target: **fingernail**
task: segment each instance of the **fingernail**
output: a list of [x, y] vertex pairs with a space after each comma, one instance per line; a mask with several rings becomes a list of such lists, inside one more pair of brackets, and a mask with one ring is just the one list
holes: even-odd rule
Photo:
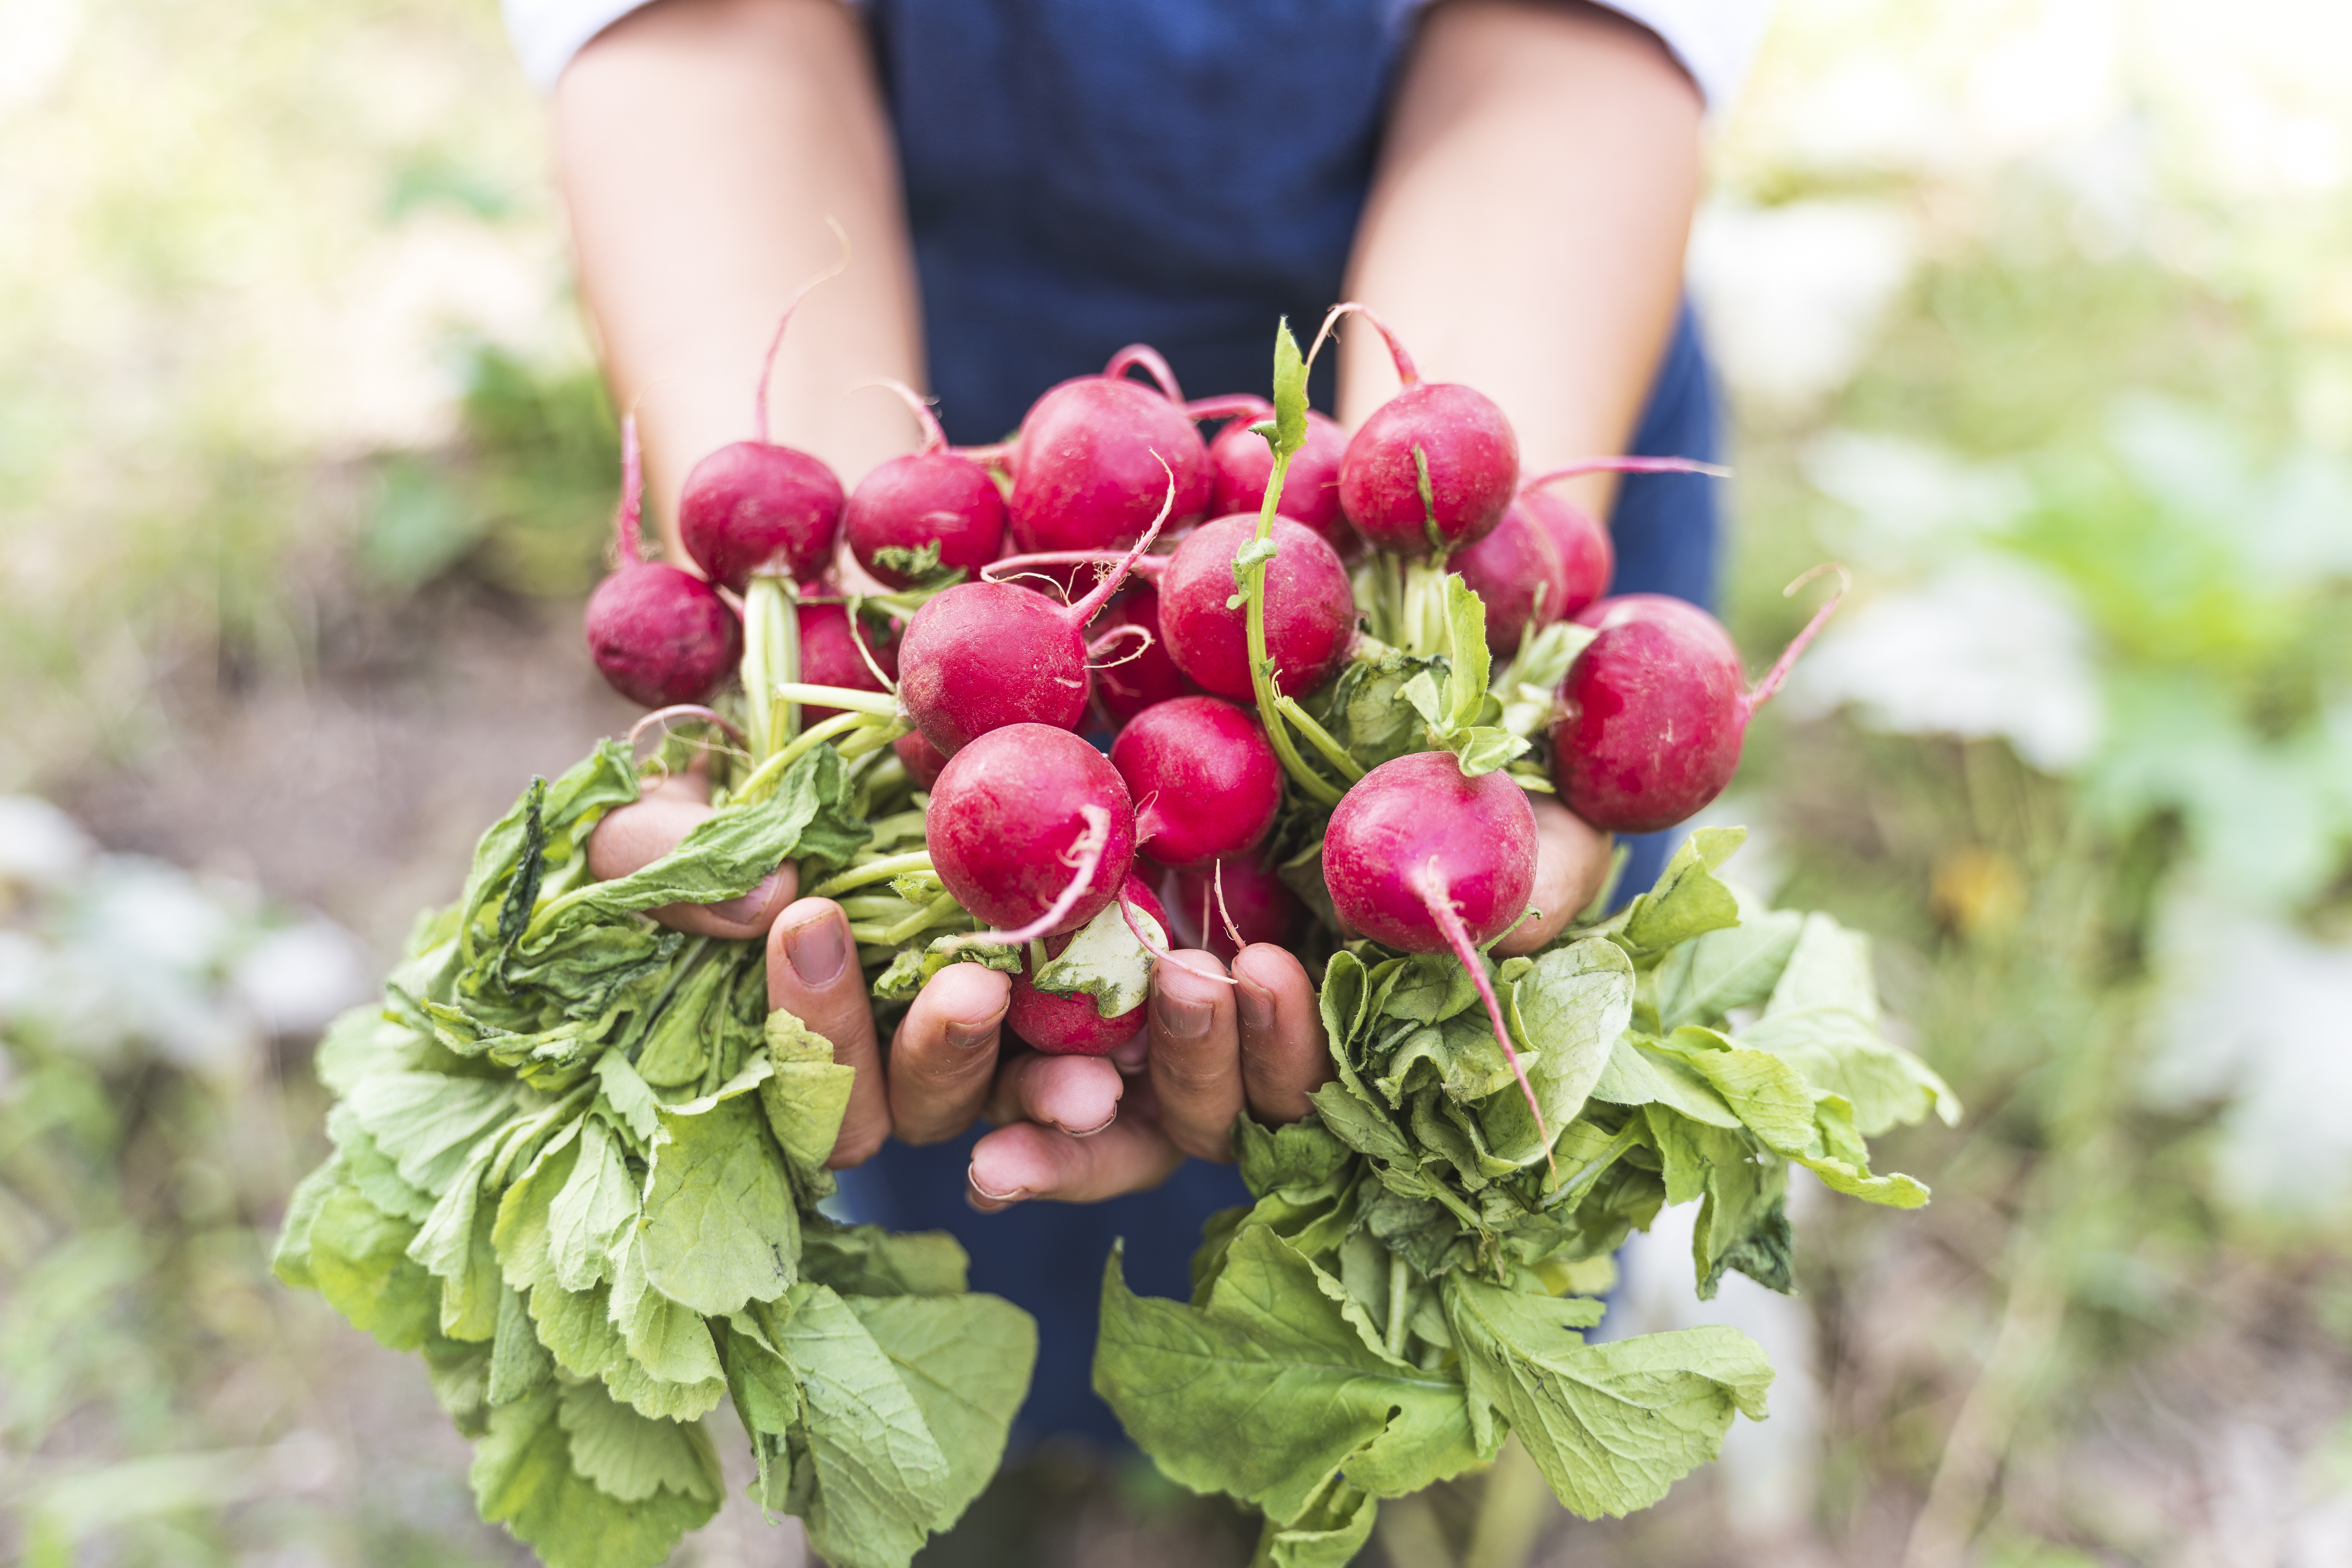
[[968, 1170], [968, 1184], [973, 1192], [982, 1198], [993, 1203], [1011, 1203], [1020, 1201], [1028, 1195], [1024, 1189], [1016, 1187], [1005, 1193], [993, 1193], [983, 1186], [978, 1177], [975, 1170]]
[[829, 914], [803, 922], [788, 931], [783, 942], [791, 968], [803, 984], [815, 988], [829, 984], [841, 973], [846, 955], [845, 933], [840, 921]]
[[1001, 1016], [979, 1022], [949, 1021], [944, 1027], [945, 1039], [952, 1047], [968, 1050], [986, 1043], [994, 1034], [1001, 1020]]
[[1065, 1133], [1074, 1138], [1084, 1138], [1095, 1135], [1109, 1128], [1117, 1119], [1117, 1111], [1115, 1107], [1113, 1111], [1096, 1126], [1085, 1129], [1064, 1128]]
[[1150, 1043], [1149, 1032], [1139, 1031], [1136, 1036], [1122, 1043], [1110, 1053], [1111, 1059], [1124, 1076], [1134, 1076], [1143, 1071], [1148, 1064]]
[[1276, 1010], [1270, 991], [1237, 968], [1234, 973], [1235, 981], [1235, 1001], [1241, 1025], [1245, 1031], [1261, 1033], [1269, 1032], [1276, 1026]]
[[1157, 993], [1154, 1002], [1154, 1016], [1162, 1031], [1172, 1039], [1189, 1042], [1204, 1037], [1210, 1028], [1213, 1015], [1213, 1005], [1207, 1000], [1177, 996], [1163, 989]]
[[751, 923], [765, 911], [781, 880], [781, 870], [772, 873], [742, 896], [708, 905], [711, 913], [725, 921], [740, 924]]

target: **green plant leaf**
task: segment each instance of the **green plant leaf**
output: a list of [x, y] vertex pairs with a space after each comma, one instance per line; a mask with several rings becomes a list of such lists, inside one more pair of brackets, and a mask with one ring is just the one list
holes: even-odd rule
[[1795, 911], [1761, 911], [1745, 916], [1737, 927], [1709, 931], [1668, 950], [1652, 973], [1646, 989], [1653, 993], [1655, 1019], [1647, 1027], [1665, 1035], [1686, 1024], [1717, 1025], [1732, 1009], [1757, 1005], [1769, 998], [1796, 947], [1807, 918]]
[[[1062, 952], [1037, 969], [1033, 981], [1037, 989], [1065, 995], [1087, 994], [1094, 997], [1099, 1016], [1113, 1019], [1140, 1008], [1149, 998], [1155, 960], [1129, 926], [1120, 903], [1115, 900], [1073, 935]], [[1140, 908], [1135, 911], [1137, 921], [1150, 930], [1163, 949], [1169, 944], [1168, 933]]]
[[1295, 453], [1304, 445], [1307, 432], [1307, 371], [1297, 343], [1285, 318], [1278, 321], [1275, 342], [1272, 384], [1272, 395], [1276, 409], [1271, 447], [1278, 459]]
[[667, 1557], [684, 1533], [703, 1524], [716, 1510], [716, 1502], [661, 1488], [641, 1501], [625, 1502], [602, 1491], [572, 1466], [570, 1443], [560, 1421], [558, 1394], [551, 1386], [527, 1399], [490, 1411], [488, 1434], [477, 1447], [471, 1481], [484, 1519], [503, 1524], [536, 1551], [548, 1568], [652, 1568]]
[[1694, 831], [1677, 849], [1654, 887], [1633, 900], [1613, 935], [1637, 958], [1670, 948], [1712, 931], [1731, 928], [1739, 922], [1739, 909], [1736, 896], [1714, 874], [1747, 838], [1744, 827], [1700, 828]]
[[580, 1151], [572, 1173], [549, 1205], [546, 1237], [553, 1277], [563, 1289], [583, 1290], [612, 1278], [614, 1249], [640, 1214], [639, 1191], [617, 1137], [598, 1118], [587, 1118], [580, 1132]]
[[1759, 1347], [1736, 1330], [1717, 1326], [1646, 1335], [1606, 1344], [1584, 1345], [1571, 1326], [1597, 1319], [1597, 1303], [1569, 1302], [1507, 1289], [1462, 1273], [1444, 1281], [1445, 1306], [1471, 1398], [1503, 1414], [1565, 1508], [1587, 1519], [1624, 1514], [1655, 1503], [1679, 1477], [1716, 1458], [1735, 1411], [1761, 1420], [1772, 1372]]
[[407, 1255], [417, 1228], [414, 1222], [384, 1215], [351, 1186], [341, 1186], [324, 1197], [310, 1226], [309, 1258], [311, 1274], [324, 1298], [352, 1323], [394, 1351], [419, 1349], [437, 1330], [441, 1292], [439, 1281]]
[[712, 1096], [660, 1110], [661, 1134], [656, 1144], [638, 1234], [646, 1280], [666, 1298], [705, 1316], [724, 1317], [751, 1300], [774, 1300], [796, 1279], [800, 1240], [797, 1211], [786, 1169], [752, 1094], [773, 1070], [764, 1058]]
[[606, 1495], [624, 1502], [642, 1502], [662, 1489], [717, 1505], [722, 1499], [724, 1485], [716, 1453], [700, 1423], [649, 1419], [613, 1399], [600, 1383], [583, 1382], [563, 1385], [559, 1392], [557, 1418], [568, 1439], [572, 1468]]
[[1220, 1490], [1256, 1505], [1279, 1522], [1305, 1514], [1333, 1469], [1354, 1475], [1357, 1456], [1391, 1485], [1421, 1485], [1475, 1463], [1460, 1384], [1447, 1373], [1406, 1369], [1370, 1351], [1320, 1289], [1307, 1260], [1265, 1227], [1245, 1225], [1233, 1241], [1204, 1310], [1131, 1294], [1125, 1286], [1115, 1250], [1106, 1273], [1094, 1385], [1165, 1474], [1195, 1490]]

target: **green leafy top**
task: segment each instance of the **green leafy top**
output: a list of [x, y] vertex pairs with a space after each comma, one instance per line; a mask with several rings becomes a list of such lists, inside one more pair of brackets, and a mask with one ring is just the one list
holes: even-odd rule
[[1932, 1071], [1879, 1037], [1863, 942], [1828, 919], [1748, 909], [1716, 874], [1743, 837], [1738, 829], [1695, 833], [1654, 887], [1616, 919], [1568, 933], [1540, 953], [1493, 965], [1491, 976], [1553, 1137], [1551, 1163], [1467, 975], [1454, 960], [1352, 944], [1330, 958], [1318, 998], [1335, 1070], [1307, 1121], [1270, 1131], [1243, 1120], [1234, 1149], [1255, 1205], [1213, 1221], [1196, 1261], [1189, 1306], [1129, 1294], [1113, 1260], [1095, 1383], [1160, 1468], [1191, 1487], [1225, 1491], [1265, 1511], [1271, 1560], [1340, 1563], [1367, 1538], [1375, 1503], [1493, 1457], [1506, 1431], [1517, 1432], [1563, 1504], [1590, 1517], [1643, 1508], [1716, 1451], [1735, 1412], [1760, 1419], [1771, 1371], [1754, 1343], [1721, 1327], [1586, 1346], [1600, 1304], [1558, 1292], [1592, 1279], [1614, 1248], [1666, 1205], [1699, 1201], [1694, 1262], [1702, 1296], [1734, 1268], [1783, 1291], [1791, 1286], [1785, 1172], [1799, 1163], [1839, 1192], [1896, 1206], [1926, 1201], [1917, 1182], [1871, 1172], [1864, 1133], [1953, 1106]]
[[275, 1262], [287, 1282], [310, 1287], [389, 1347], [423, 1351], [445, 1406], [478, 1447], [473, 1477], [478, 1504], [557, 1568], [651, 1568], [719, 1505], [719, 1470], [698, 1418], [730, 1396], [757, 1451], [762, 1501], [806, 1518], [814, 1546], [844, 1568], [903, 1568], [929, 1535], [953, 1521], [995, 1468], [1034, 1358], [1034, 1326], [1003, 1300], [964, 1293], [964, 1257], [950, 1238], [840, 1226], [819, 1212], [853, 1075], [824, 1038], [767, 1005], [763, 943], [684, 940], [642, 918], [659, 904], [737, 896], [788, 858], [814, 874], [846, 863], [869, 837], [852, 779], [834, 748], [815, 746], [787, 765], [772, 794], [726, 804], [659, 862], [606, 884], [585, 880], [585, 835], [604, 810], [637, 797], [626, 750], [610, 742], [561, 780], [536, 782], [484, 838], [460, 902], [425, 923], [382, 1008], [349, 1014], [321, 1041], [320, 1076], [340, 1098], [328, 1121], [336, 1152], [295, 1194]]

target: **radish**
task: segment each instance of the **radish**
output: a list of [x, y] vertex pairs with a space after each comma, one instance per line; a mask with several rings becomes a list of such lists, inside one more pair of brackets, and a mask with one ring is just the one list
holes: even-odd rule
[[[1023, 971], [1013, 980], [1006, 1023], [1018, 1037], [1045, 1054], [1104, 1056], [1141, 1032], [1146, 1023], [1149, 1000], [1113, 1017], [1104, 1017], [1093, 994], [1064, 994], [1038, 989], [1034, 982], [1032, 959], [1024, 956]], [[1172, 926], [1160, 900], [1141, 880], [1131, 874], [1125, 880], [1119, 895], [1133, 915], [1156, 921], [1163, 947]], [[1049, 957], [1059, 957], [1074, 939], [1070, 934], [1045, 939], [1044, 945]]]
[[1565, 805], [1595, 827], [1620, 833], [1651, 832], [1682, 822], [1717, 796], [1738, 767], [1747, 725], [1837, 605], [1843, 588], [1806, 625], [1754, 689], [1744, 690], [1739, 651], [1721, 624], [1705, 610], [1678, 599], [1646, 593], [1603, 599], [1576, 618], [1598, 632], [1570, 667], [1560, 689], [1560, 713], [1552, 725], [1553, 777]]
[[1125, 651], [1094, 668], [1095, 699], [1113, 730], [1151, 706], [1182, 696], [1201, 694], [1201, 687], [1180, 670], [1168, 654], [1159, 626], [1159, 596], [1155, 588], [1139, 577], [1131, 580], [1103, 614], [1107, 632], [1121, 626], [1135, 626], [1151, 635], [1139, 651]]
[[819, 577], [831, 563], [844, 504], [841, 484], [824, 462], [807, 453], [769, 442], [768, 390], [773, 362], [793, 311], [809, 289], [805, 287], [788, 303], [769, 347], [755, 389], [751, 439], [725, 446], [703, 458], [688, 474], [680, 498], [678, 520], [681, 537], [688, 552], [708, 575], [740, 595], [755, 573], [785, 575], [799, 583]]
[[1486, 395], [1460, 384], [1422, 382], [1411, 356], [1383, 322], [1362, 305], [1350, 302], [1332, 307], [1316, 347], [1344, 312], [1362, 313], [1379, 331], [1389, 347], [1402, 389], [1368, 416], [1349, 441], [1340, 467], [1340, 500], [1347, 518], [1371, 545], [1406, 558], [1421, 558], [1472, 544], [1498, 523], [1517, 488], [1519, 452], [1515, 434], [1500, 408]]
[[[1072, 731], [1084, 719], [1089, 692], [1087, 645], [1082, 629], [1121, 584], [1168, 519], [1175, 496], [1175, 479], [1162, 468], [1168, 500], [1127, 553], [1088, 595], [1066, 606], [1016, 584], [984, 580], [954, 585], [935, 595], [915, 614], [901, 645], [900, 699], [906, 711], [933, 746], [950, 758], [977, 736], [1011, 723], [1041, 723]], [[1100, 648], [1119, 633], [1114, 631], [1095, 646]]]
[[934, 569], [961, 569], [969, 577], [1001, 552], [1007, 516], [1002, 496], [986, 468], [949, 449], [944, 432], [929, 405], [903, 383], [880, 382], [906, 400], [923, 427], [923, 441], [916, 452], [891, 458], [872, 469], [849, 496], [844, 514], [844, 532], [853, 554], [865, 570], [891, 589], [908, 588], [925, 574], [920, 563], [927, 553]]
[[1198, 920], [1198, 944], [1230, 964], [1241, 947], [1260, 942], [1288, 946], [1296, 936], [1306, 908], [1276, 874], [1255, 857], [1243, 857], [1171, 872], [1167, 885], [1174, 905], [1187, 920]]
[[1113, 743], [1108, 756], [1136, 803], [1136, 835], [1143, 852], [1165, 866], [1182, 868], [1247, 853], [1265, 837], [1281, 803], [1283, 767], [1253, 713], [1214, 697], [1181, 697], [1147, 709], [1126, 725]]
[[1343, 924], [1391, 948], [1413, 953], [1453, 951], [1468, 971], [1549, 1147], [1540, 1106], [1520, 1064], [1478, 948], [1500, 936], [1526, 914], [1537, 868], [1538, 840], [1534, 816], [1520, 787], [1503, 771], [1465, 777], [1452, 754], [1428, 751], [1401, 756], [1372, 769], [1346, 792], [1328, 822], [1323, 844], [1323, 875], [1336, 911]]
[[584, 615], [586, 638], [598, 668], [618, 692], [647, 708], [701, 702], [724, 682], [741, 657], [742, 630], [739, 617], [709, 583], [667, 563], [646, 561], [641, 554], [642, 463], [634, 415], [623, 421], [624, 492], [615, 522], [619, 567], [592, 593]]
[[[1343, 428], [1323, 414], [1307, 413], [1306, 444], [1293, 455], [1277, 506], [1280, 514], [1310, 527], [1344, 555], [1360, 542], [1341, 509], [1339, 475], [1349, 439]], [[1273, 468], [1273, 454], [1265, 440], [1244, 420], [1235, 419], [1208, 446], [1214, 479], [1211, 515], [1255, 514], [1261, 509]]]
[[1134, 814], [1124, 783], [1105, 755], [1066, 730], [1033, 721], [993, 729], [951, 756], [934, 784], [926, 816], [926, 837], [936, 874], [966, 910], [996, 929], [972, 940], [1011, 945], [1077, 930], [1110, 903], [1129, 874], [1135, 850]]
[[928, 791], [933, 787], [948, 759], [927, 741], [919, 730], [898, 737], [893, 742], [893, 750], [917, 788]]
[[[1172, 475], [1175, 497], [1164, 521], [1171, 531], [1181, 531], [1205, 515], [1212, 491], [1208, 455], [1166, 362], [1150, 347], [1133, 344], [1114, 356], [1102, 374], [1068, 380], [1045, 393], [1024, 416], [1012, 455], [1011, 531], [1021, 552], [1117, 549], [1132, 542], [1150, 522], [1164, 479]], [[1158, 382], [1158, 391], [1129, 380], [1125, 372], [1140, 365]]]
[[[879, 692], [889, 689], [888, 683], [896, 679], [898, 652], [894, 639], [874, 636], [871, 621], [855, 624], [846, 605], [835, 603], [809, 603], [797, 605], [800, 679], [802, 683]], [[803, 710], [803, 724], [814, 724], [837, 714], [842, 710], [809, 705]]]
[[[1170, 657], [1182, 671], [1213, 694], [1248, 703], [1255, 699], [1249, 663], [1245, 608], [1228, 602], [1235, 596], [1234, 556], [1255, 539], [1259, 518], [1239, 514], [1203, 524], [1180, 543], [1159, 578], [1160, 622]], [[1270, 535], [1277, 552], [1267, 566], [1264, 596], [1266, 649], [1276, 667], [1275, 685], [1284, 695], [1303, 696], [1324, 685], [1346, 660], [1355, 637], [1356, 606], [1349, 575], [1336, 550], [1307, 525], [1277, 515]]]
[[1613, 543], [1607, 529], [1591, 514], [1570, 500], [1532, 487], [1524, 489], [1513, 505], [1552, 542], [1563, 565], [1562, 595], [1550, 619], [1572, 619], [1606, 594], [1616, 565]]
[[[1479, 598], [1484, 605], [1486, 639], [1492, 653], [1505, 657], [1517, 648], [1523, 637], [1569, 615], [1561, 606], [1571, 592], [1567, 564], [1551, 534], [1535, 521], [1527, 503], [1532, 498], [1523, 497], [1512, 503], [1496, 527], [1480, 540], [1449, 558], [1447, 564]], [[1594, 595], [1587, 595], [1574, 608], [1581, 609]]]

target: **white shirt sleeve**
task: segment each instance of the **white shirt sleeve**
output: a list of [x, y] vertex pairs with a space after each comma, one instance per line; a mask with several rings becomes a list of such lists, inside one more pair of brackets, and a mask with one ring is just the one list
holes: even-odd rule
[[[1604, 5], [1654, 32], [1697, 83], [1713, 114], [1727, 109], [1744, 80], [1769, 22], [1775, 0], [1601, 0]], [[646, 0], [500, 0], [503, 20], [527, 77], [537, 89], [548, 92], [581, 47]]]
[[1711, 116], [1720, 116], [1730, 108], [1748, 75], [1769, 24], [1776, 0], [1599, 0], [1602, 4], [1654, 32], [1700, 88]]
[[583, 47], [610, 25], [645, 4], [647, 0], [499, 0], [502, 17], [512, 46], [531, 85], [541, 93], [551, 92], [565, 67]]

